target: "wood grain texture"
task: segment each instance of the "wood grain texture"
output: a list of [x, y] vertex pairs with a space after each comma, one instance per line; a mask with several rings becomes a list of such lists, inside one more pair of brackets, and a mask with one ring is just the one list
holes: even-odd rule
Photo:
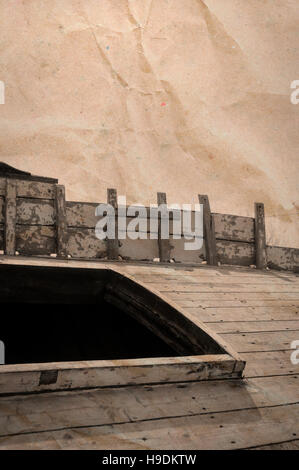
[[[248, 409], [253, 409], [257, 407], [285, 405], [296, 402], [298, 395], [296, 381], [284, 375], [284, 377], [251, 378], [243, 384], [238, 380], [219, 380], [216, 387], [214, 381], [205, 381], [180, 384], [176, 383], [154, 384], [150, 386], [137, 386], [100, 389], [45, 393], [37, 397], [34, 393], [27, 396], [2, 397], [0, 412], [0, 437], [16, 434], [29, 433], [52, 430], [58, 430], [64, 427], [73, 428], [83, 426], [93, 426], [112, 425], [118, 423], [137, 422], [156, 419], [162, 419], [181, 416], [203, 416], [207, 414]], [[286, 393], [282, 396], [280, 392], [282, 387]], [[170, 365], [168, 370], [175, 369], [174, 365]], [[161, 368], [161, 379], [164, 374]], [[218, 400], [221, 393], [222, 400]], [[66, 417], [68, 421], [66, 426]]]
[[[0, 377], [0, 400], [2, 394], [38, 392], [52, 390], [63, 390], [114, 387], [129, 385], [177, 382], [184, 382], [226, 378], [231, 377], [236, 378], [241, 374], [234, 372], [235, 362], [229, 355], [200, 356], [120, 360], [63, 362], [47, 364], [29, 364], [13, 366], [1, 366]], [[41, 383], [41, 374], [47, 371], [58, 371], [55, 383], [45, 384]]]
[[102, 425], [82, 426], [78, 429], [74, 428], [62, 429], [33, 434], [5, 436], [0, 439], [0, 447], [7, 449], [62, 449], [124, 450], [173, 449], [174, 445], [177, 450], [196, 450], [213, 449], [218, 450], [240, 449], [277, 442], [290, 439], [298, 429], [299, 409], [299, 404], [288, 404], [279, 406], [254, 408], [220, 413], [208, 413], [192, 416], [171, 417], [158, 420], [149, 419], [140, 421]]

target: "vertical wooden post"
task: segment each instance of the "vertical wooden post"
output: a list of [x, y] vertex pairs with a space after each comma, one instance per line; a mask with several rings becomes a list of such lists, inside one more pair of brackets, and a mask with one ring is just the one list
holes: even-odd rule
[[65, 187], [62, 185], [55, 185], [56, 191], [55, 199], [56, 209], [56, 228], [57, 250], [57, 256], [63, 258], [67, 258], [67, 223], [66, 212], [65, 191]]
[[215, 231], [214, 220], [211, 214], [209, 199], [207, 195], [198, 195], [199, 203], [203, 205], [203, 224], [204, 236], [206, 252], [207, 260], [207, 264], [215, 266], [218, 265], [216, 249], [216, 244]]
[[109, 188], [108, 190], [107, 188], [107, 201], [113, 208], [114, 206], [115, 214], [115, 239], [107, 239], [107, 253], [108, 259], [114, 260], [118, 260], [119, 251], [118, 230], [118, 212], [117, 195], [117, 191], [118, 190]]
[[256, 260], [256, 265], [257, 269], [264, 269], [266, 266], [266, 243], [265, 222], [265, 218], [264, 203], [255, 203], [255, 238]]
[[[158, 236], [159, 254], [160, 262], [170, 262], [170, 251], [171, 251], [169, 238], [167, 239], [162, 239], [161, 236], [161, 225], [162, 223], [161, 214], [159, 214], [158, 229]], [[157, 200], [158, 206], [163, 204], [167, 205], [167, 200], [166, 193], [157, 192]]]
[[17, 184], [16, 180], [11, 179], [7, 178], [6, 181], [5, 206], [5, 220], [4, 243], [4, 253], [7, 255], [14, 256], [16, 251], [16, 225], [17, 209], [16, 205], [17, 191]]

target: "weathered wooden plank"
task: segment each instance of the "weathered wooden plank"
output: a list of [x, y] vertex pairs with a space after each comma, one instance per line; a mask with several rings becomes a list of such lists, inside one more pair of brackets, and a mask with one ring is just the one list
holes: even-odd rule
[[52, 254], [56, 252], [56, 248], [55, 231], [54, 227], [46, 226], [31, 226], [19, 225], [16, 229], [16, 249], [20, 254], [27, 255], [48, 255]]
[[[120, 386], [136, 384], [148, 384], [170, 382], [201, 381], [201, 380], [226, 378], [231, 377], [235, 378], [241, 375], [238, 372], [234, 373], [236, 361], [226, 354], [220, 355], [214, 355], [192, 356], [165, 358], [135, 359], [106, 361], [84, 361], [41, 364], [7, 365], [1, 366], [0, 375], [0, 394], [15, 393], [23, 393], [50, 390], [62, 390], [94, 387], [99, 388], [111, 386]], [[59, 372], [55, 375], [55, 380], [47, 384], [42, 384], [41, 375], [54, 370]]]
[[0, 196], [5, 196], [6, 190], [6, 178], [0, 177]]
[[209, 199], [207, 195], [198, 195], [199, 203], [203, 205], [203, 223], [204, 235], [206, 251], [207, 263], [214, 266], [218, 264], [218, 255], [216, 247], [215, 229], [214, 220], [211, 214]]
[[287, 283], [299, 286], [299, 276], [297, 276], [283, 272], [279, 273], [269, 270], [261, 272], [254, 269], [248, 268], [250, 271], [235, 273], [232, 271], [226, 272], [228, 267], [224, 266], [219, 269], [217, 273], [210, 273], [206, 266], [203, 270], [196, 266], [192, 266], [193, 269], [188, 268], [187, 270], [170, 269], [165, 273], [156, 273], [154, 269], [151, 269], [146, 272], [136, 271], [135, 274], [141, 280], [150, 284], [158, 284], [161, 282], [167, 282], [173, 286], [177, 282], [184, 284], [196, 284], [200, 287], [201, 285], [209, 282], [226, 284], [237, 282], [243, 284], [276, 284]]
[[[159, 257], [161, 262], [169, 262], [170, 260], [170, 251], [171, 249], [169, 239], [162, 239], [162, 224], [165, 223], [165, 218], [163, 221], [163, 217], [160, 213], [159, 215], [158, 230], [158, 237]], [[158, 206], [163, 205], [167, 206], [167, 202], [166, 193], [158, 192], [157, 195], [157, 200]]]
[[1, 449], [68, 449], [121, 450], [173, 449], [175, 444], [176, 450], [198, 450], [213, 449], [218, 450], [239, 449], [279, 442], [290, 439], [298, 432], [299, 405], [293, 404], [261, 408], [226, 412], [213, 414], [209, 413], [192, 416], [185, 416], [136, 422], [129, 422], [121, 424], [92, 426], [86, 428], [80, 425], [80, 432], [75, 428], [64, 429], [32, 434], [22, 434], [9, 437], [1, 437], [0, 442]]
[[55, 219], [54, 202], [51, 200], [46, 200], [23, 198], [17, 198], [17, 224], [22, 225], [50, 225], [50, 226], [55, 224]]
[[4, 253], [11, 256], [15, 255], [16, 249], [16, 216], [17, 210], [16, 205], [17, 189], [15, 180], [7, 179], [6, 182], [5, 208], [5, 213], [4, 236]]
[[254, 224], [254, 219], [249, 217], [236, 216], [232, 215], [224, 214], [213, 213], [212, 216], [214, 220], [215, 230], [215, 235], [216, 239], [220, 239], [224, 240], [233, 241], [249, 242], [254, 243], [255, 239]]
[[296, 330], [299, 334], [299, 315], [298, 316], [298, 320], [286, 321], [275, 321], [271, 320], [265, 321], [237, 321], [209, 322], [209, 327], [219, 334], [224, 333], [249, 333], [262, 332]]
[[[296, 402], [298, 398], [298, 392], [296, 381], [289, 377], [282, 377], [256, 378], [243, 382], [239, 380], [219, 380], [216, 385], [213, 381], [198, 382], [179, 384], [168, 384], [148, 386], [137, 386], [79, 391], [45, 393], [41, 395], [2, 397], [0, 411], [0, 436], [44, 431], [85, 426], [89, 426], [133, 422], [182, 416], [192, 416], [231, 411], [245, 408], [249, 409], [267, 406], [277, 406]], [[282, 396], [281, 392], [282, 388], [286, 391]]]
[[243, 304], [249, 305], [249, 300], [281, 300], [282, 304], [287, 300], [293, 300], [297, 302], [299, 301], [299, 293], [290, 291], [291, 292], [257, 292], [249, 291], [237, 292], [225, 292], [227, 293], [211, 289], [207, 292], [176, 292], [160, 289], [160, 292], [167, 294], [167, 297], [174, 300], [195, 300], [200, 301], [211, 300], [234, 301], [243, 301]]
[[266, 250], [267, 252], [267, 266], [273, 269], [286, 270], [294, 270], [295, 266], [299, 266], [299, 249], [293, 248], [287, 248], [275, 246], [267, 246]]
[[265, 226], [265, 222], [264, 203], [255, 203], [255, 239], [256, 265], [257, 269], [264, 269], [266, 266], [266, 239]]
[[280, 306], [289, 307], [299, 307], [299, 300], [289, 299], [275, 299], [271, 298], [265, 299], [255, 298], [226, 300], [228, 299], [217, 299], [211, 300], [211, 296], [210, 298], [205, 300], [201, 299], [193, 299], [192, 294], [186, 294], [180, 298], [175, 296], [174, 299], [178, 305], [185, 307], [202, 307], [207, 309], [210, 308], [216, 309], [217, 308], [238, 308], [246, 306], [249, 307], [282, 307]]
[[291, 364], [291, 355], [292, 351], [288, 350], [276, 350], [278, 351], [256, 352], [244, 352], [242, 355], [246, 361], [245, 374], [246, 378], [251, 377], [279, 376], [284, 375], [295, 374], [295, 376], [292, 380], [296, 383], [298, 388], [297, 378], [298, 370], [298, 365]]
[[201, 264], [204, 260], [206, 256], [205, 249], [205, 243], [203, 242], [202, 248], [198, 250], [185, 250], [185, 243], [189, 245], [190, 241], [183, 238], [177, 239], [170, 238], [170, 245], [171, 249], [170, 256], [176, 263], [196, 263]]
[[4, 224], [5, 220], [5, 201], [4, 197], [0, 197], [0, 224]]
[[216, 248], [219, 261], [223, 264], [247, 266], [255, 264], [255, 249], [254, 244], [242, 242], [238, 242], [222, 240], [216, 240]]
[[[201, 307], [192, 306], [191, 301], [187, 305], [183, 305], [184, 309], [197, 318], [206, 323], [213, 322], [212, 328], [213, 330], [216, 322], [222, 324], [222, 322], [227, 322], [228, 327], [230, 322], [252, 322], [254, 328], [257, 321], [262, 323], [267, 322], [271, 323], [272, 328], [274, 323], [288, 322], [295, 321], [293, 322], [299, 321], [299, 307], [285, 306], [278, 306], [246, 307], [241, 304], [234, 307]], [[220, 324], [218, 328], [222, 328]]]
[[55, 199], [55, 185], [50, 183], [39, 182], [33, 181], [17, 180], [17, 197], [23, 197], [47, 199]]
[[119, 242], [120, 246], [119, 251], [119, 255], [125, 260], [137, 260], [152, 261], [159, 258], [159, 253], [157, 241], [148, 239], [144, 240], [142, 239], [132, 240], [128, 238], [125, 240], [120, 240]]
[[153, 286], [166, 285], [171, 289], [172, 288], [175, 292], [177, 285], [181, 286], [185, 286], [186, 290], [190, 286], [196, 286], [198, 291], [204, 290], [207, 287], [215, 287], [224, 288], [224, 292], [226, 287], [233, 286], [237, 284], [240, 286], [248, 286], [249, 291], [251, 286], [257, 286], [264, 287], [276, 285], [279, 286], [291, 286], [292, 288], [299, 287], [299, 280], [294, 279], [286, 282], [282, 279], [277, 278], [261, 279], [246, 278], [239, 277], [225, 278], [203, 276], [202, 278], [197, 279], [194, 277], [187, 278], [183, 276], [176, 278], [169, 278], [166, 276], [161, 276], [161, 280], [159, 276], [145, 276], [141, 275], [135, 277], [139, 279], [139, 280]]
[[78, 202], [72, 202], [66, 201], [66, 208], [67, 224], [69, 227], [90, 228], [95, 228], [96, 224], [100, 218], [95, 215], [96, 208], [99, 204], [98, 203]]
[[[271, 450], [269, 451], [278, 450], [282, 451], [293, 450], [299, 450], [299, 440], [290, 440], [285, 442], [279, 443], [266, 445], [260, 446], [251, 447], [250, 450]], [[294, 433], [294, 435], [299, 435], [296, 433]]]
[[223, 333], [221, 335], [236, 351], [240, 353], [254, 351], [271, 351], [284, 350], [291, 349], [291, 342], [298, 339], [298, 331], [286, 331], [282, 332], [280, 331], [278, 332], [270, 332], [248, 333], [237, 334]]
[[0, 228], [0, 250], [3, 251], [4, 251], [4, 227], [1, 223]]
[[115, 212], [115, 235], [114, 233], [115, 238], [113, 239], [112, 239], [108, 237], [107, 240], [107, 253], [108, 259], [115, 260], [119, 259], [118, 258], [119, 252], [118, 231], [117, 210], [117, 193], [116, 189], [109, 188], [108, 190], [107, 188], [107, 202], [114, 208]]
[[200, 285], [196, 284], [180, 283], [178, 282], [174, 285], [161, 282], [158, 289], [162, 292], [185, 293], [196, 293], [199, 295], [209, 292], [227, 293], [232, 292], [237, 294], [246, 292], [251, 293], [257, 292], [258, 293], [267, 293], [271, 292], [282, 293], [290, 293], [295, 292], [299, 293], [299, 284], [285, 283], [282, 282], [274, 284], [270, 283], [256, 284], [250, 284], [248, 285], [243, 283], [239, 284], [236, 278], [236, 282], [233, 282], [224, 284], [216, 282], [206, 283]]
[[94, 229], [80, 228], [68, 228], [67, 239], [68, 237], [67, 246], [67, 252], [71, 257], [76, 258], [103, 258], [107, 256], [107, 246], [105, 241], [100, 240], [96, 237]]
[[55, 211], [56, 219], [56, 235], [57, 253], [58, 257], [67, 257], [68, 234], [66, 212], [65, 191], [65, 187], [62, 185], [56, 185]]

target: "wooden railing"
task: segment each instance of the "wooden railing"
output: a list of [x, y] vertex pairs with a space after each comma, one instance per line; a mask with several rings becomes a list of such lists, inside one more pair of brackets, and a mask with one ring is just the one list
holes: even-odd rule
[[[299, 249], [266, 246], [264, 208], [263, 204], [255, 203], [255, 218], [223, 214], [211, 213], [208, 196], [199, 195], [199, 202], [204, 205], [204, 246], [199, 250], [186, 251], [184, 247], [185, 239], [174, 239], [170, 223], [170, 240], [162, 240], [158, 229], [157, 239], [133, 239], [102, 241], [95, 237], [95, 226], [99, 218], [95, 216], [95, 210], [99, 203], [76, 202], [66, 201], [64, 187], [57, 184], [57, 180], [36, 177], [23, 179], [19, 176], [0, 177], [0, 248], [6, 255], [43, 256], [51, 256], [91, 259], [117, 259], [151, 261], [158, 259], [163, 262], [193, 263], [198, 264], [205, 262], [210, 265], [224, 264], [245, 266], [254, 265], [261, 269], [268, 267], [293, 270], [299, 263]], [[117, 207], [116, 190], [109, 189], [107, 201]], [[166, 194], [158, 193], [157, 203], [166, 202]], [[147, 219], [147, 230], [149, 234], [149, 219]]]

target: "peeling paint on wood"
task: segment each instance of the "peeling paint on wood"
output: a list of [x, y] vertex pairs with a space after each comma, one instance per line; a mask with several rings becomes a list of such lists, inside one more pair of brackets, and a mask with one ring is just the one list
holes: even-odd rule
[[19, 225], [16, 229], [16, 249], [20, 254], [29, 255], [49, 255], [56, 252], [55, 228], [48, 226], [23, 226]]
[[69, 227], [74, 227], [95, 228], [96, 224], [100, 218], [95, 216], [96, 207], [100, 204], [96, 203], [72, 202], [66, 201], [66, 207], [67, 223]]
[[216, 242], [215, 235], [215, 227], [214, 220], [211, 214], [209, 199], [207, 195], [198, 195], [199, 203], [203, 205], [203, 224], [206, 252], [207, 264], [216, 266], [218, 261], [217, 256]]
[[255, 203], [255, 242], [256, 262], [255, 262], [257, 269], [264, 269], [266, 266], [266, 239], [265, 226], [265, 222], [264, 203]]
[[4, 243], [4, 248], [5, 254], [10, 255], [15, 255], [16, 247], [16, 197], [17, 193], [16, 182], [15, 180], [7, 179], [6, 184], [5, 210], [5, 220]]
[[223, 214], [214, 213], [212, 216], [214, 220], [215, 226], [215, 233], [216, 239], [219, 239], [231, 241], [241, 241], [254, 243], [255, 239], [254, 230], [254, 219], [249, 217], [245, 217]]
[[238, 242], [229, 241], [221, 240], [217, 240], [216, 243], [217, 253], [219, 261], [223, 264], [227, 264], [245, 266], [253, 265], [255, 262], [255, 249], [253, 244]]
[[[115, 219], [115, 239], [107, 238], [107, 253], [108, 259], [117, 260], [118, 258], [119, 253], [118, 234], [118, 225], [117, 216]], [[116, 189], [111, 188], [107, 188], [107, 203], [111, 205], [115, 210], [115, 214], [117, 215], [117, 193]]]
[[299, 249], [273, 246], [267, 246], [266, 250], [267, 252], [267, 266], [272, 269], [285, 270], [293, 270], [299, 266]]
[[54, 184], [38, 182], [22, 180], [18, 180], [17, 183], [17, 197], [23, 197], [49, 199], [55, 199], [55, 186]]
[[56, 189], [55, 207], [56, 215], [56, 231], [57, 253], [58, 257], [67, 257], [67, 240], [68, 236], [67, 231], [66, 208], [65, 197], [65, 188], [61, 185], [57, 185], [55, 189]]
[[[161, 218], [161, 214], [159, 214], [158, 225], [158, 237], [159, 257], [161, 262], [169, 262], [170, 260], [170, 252], [171, 248], [170, 244], [169, 239], [162, 239], [161, 234], [161, 224], [163, 223]], [[158, 206], [163, 205], [167, 205], [167, 200], [166, 193], [158, 192], [157, 195], [157, 202]]]
[[102, 240], [97, 239], [95, 233], [94, 229], [78, 228], [68, 228], [68, 234], [67, 251], [70, 256], [76, 258], [102, 258], [107, 256], [107, 249], [106, 242]]
[[24, 225], [44, 225], [46, 226], [55, 224], [55, 219], [54, 202], [52, 201], [33, 199], [17, 198], [17, 224]]
[[4, 250], [4, 225], [1, 224], [0, 227], [0, 250]]
[[0, 197], [0, 224], [4, 224], [5, 220], [5, 201], [4, 197]]

